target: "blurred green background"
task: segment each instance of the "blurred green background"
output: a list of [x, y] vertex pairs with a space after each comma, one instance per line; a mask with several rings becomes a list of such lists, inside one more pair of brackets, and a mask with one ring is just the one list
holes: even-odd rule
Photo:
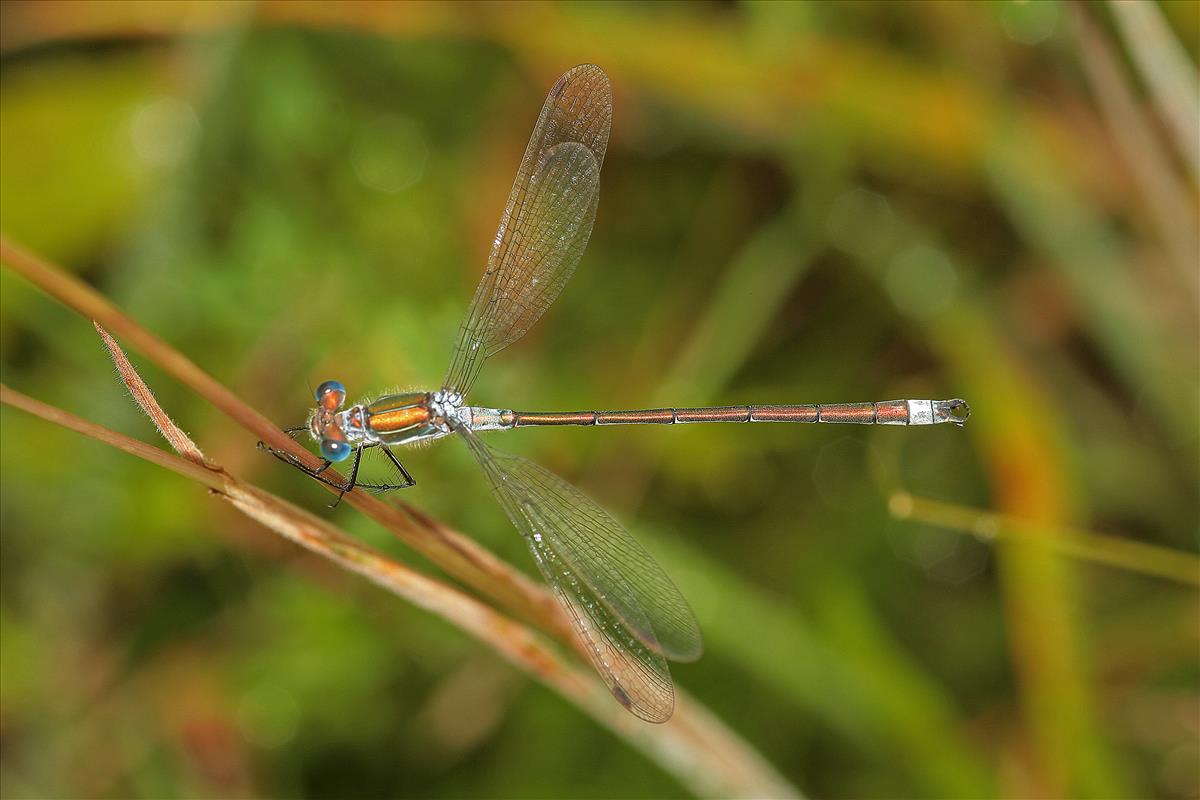
[[[543, 96], [561, 71], [584, 61], [602, 65], [615, 85], [615, 117], [592, 244], [558, 304], [524, 341], [488, 363], [474, 401], [535, 410], [965, 396], [975, 411], [965, 430], [774, 426], [534, 430], [491, 439], [560, 472], [605, 504], [649, 547], [692, 602], [707, 639], [705, 658], [673, 675], [808, 795], [826, 797], [1200, 797], [1200, 624], [1196, 588], [1070, 560], [1031, 544], [996, 544], [888, 514], [893, 491], [1011, 515], [1054, 535], [1073, 527], [1196, 553], [1198, 529], [1196, 3], [1074, 5], [1062, 3], [317, 4], [4, 3], [0, 8], [0, 222], [6, 235], [72, 270], [282, 426], [303, 421], [315, 383], [336, 376], [356, 395], [437, 384]], [[187, 480], [4, 407], [0, 611], [0, 789], [5, 797], [677, 797], [687, 793], [670, 775], [460, 632], [266, 533]], [[6, 271], [0, 272], [4, 383], [148, 442], [158, 437], [125, 395], [91, 326]], [[133, 353], [164, 406], [215, 460], [419, 567], [430, 565], [300, 476], [255, 451], [253, 438]], [[451, 442], [407, 455], [418, 485], [403, 496], [532, 573], [530, 559], [462, 445]]]

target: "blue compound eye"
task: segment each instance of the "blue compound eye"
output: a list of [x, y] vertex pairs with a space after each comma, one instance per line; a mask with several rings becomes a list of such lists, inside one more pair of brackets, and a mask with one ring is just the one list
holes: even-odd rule
[[329, 439], [323, 439], [320, 444], [320, 449], [322, 456], [332, 462], [339, 462], [344, 460], [350, 455], [352, 448], [350, 444], [344, 441]]
[[340, 406], [346, 395], [346, 390], [343, 384], [337, 381], [331, 380], [324, 382], [318, 386], [315, 392], [315, 398], [318, 403], [324, 403], [324, 398], [331, 393], [336, 393], [338, 398], [337, 406]]

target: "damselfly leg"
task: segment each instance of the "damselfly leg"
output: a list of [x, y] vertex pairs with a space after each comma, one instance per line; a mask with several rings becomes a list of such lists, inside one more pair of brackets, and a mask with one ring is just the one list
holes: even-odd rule
[[[269, 453], [285, 463], [339, 491], [338, 497], [330, 507], [337, 507], [345, 493], [349, 492], [357, 488], [372, 493], [380, 493], [412, 487], [416, 482], [394, 453], [387, 446], [377, 443], [362, 445], [356, 448], [353, 462], [349, 476], [343, 480], [333, 479], [326, 472], [334, 463], [327, 459], [323, 459], [321, 465], [315, 468], [289, 453], [272, 447], [261, 441], [258, 444], [259, 449]], [[398, 480], [383, 480], [359, 481], [360, 468], [365, 450], [377, 447], [383, 454], [391, 468], [396, 474]], [[307, 426], [297, 426], [283, 431], [293, 438], [308, 431]]]

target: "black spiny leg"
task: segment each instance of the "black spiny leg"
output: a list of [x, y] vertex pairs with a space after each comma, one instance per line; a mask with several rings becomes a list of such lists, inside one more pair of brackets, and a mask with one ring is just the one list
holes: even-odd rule
[[[259, 449], [269, 453], [278, 459], [302, 472], [343, 493], [353, 488], [353, 483], [334, 480], [323, 474], [328, 469], [332, 466], [332, 462], [326, 459], [317, 469], [311, 467], [301, 460], [287, 452], [272, 447], [261, 441], [257, 445]], [[297, 426], [283, 431], [294, 438], [307, 430], [307, 426]]]
[[403, 465], [389, 448], [385, 446], [383, 451], [391, 462], [397, 468], [406, 483], [393, 485], [386, 485], [381, 487], [379, 491], [385, 491], [395, 489], [409, 488], [415, 485], [416, 481], [412, 477], [407, 471]]
[[346, 492], [353, 490], [357, 482], [357, 478], [361, 462], [363, 450], [366, 448], [362, 446], [355, 449], [354, 461], [350, 476], [347, 482], [340, 492], [336, 500], [328, 507], [336, 508], [340, 503]]
[[[336, 507], [340, 502], [344, 494], [358, 488], [374, 493], [383, 493], [394, 490], [408, 488], [415, 485], [415, 481], [389, 447], [376, 443], [356, 447], [354, 462], [350, 476], [345, 480], [335, 480], [324, 474], [334, 463], [325, 459], [319, 467], [313, 468], [289, 453], [271, 447], [260, 441], [258, 447], [309, 476], [339, 491], [338, 499], [329, 507]], [[364, 449], [381, 447], [384, 454], [399, 473], [403, 482], [397, 483], [361, 483], [357, 480]], [[308, 430], [304, 425], [283, 431], [293, 436]]]
[[375, 494], [382, 494], [390, 491], [413, 487], [416, 482], [388, 446], [378, 443], [361, 446], [360, 451], [378, 447], [398, 473], [402, 482], [395, 483], [391, 482], [355, 482], [354, 487]]

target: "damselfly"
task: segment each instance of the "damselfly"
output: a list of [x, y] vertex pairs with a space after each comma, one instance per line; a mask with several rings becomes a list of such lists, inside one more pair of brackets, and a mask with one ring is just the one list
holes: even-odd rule
[[[549, 93], [521, 163], [495, 237], [486, 270], [469, 307], [445, 380], [437, 391], [393, 394], [343, 409], [347, 394], [343, 384], [328, 380], [315, 390], [317, 406], [304, 427], [318, 443], [325, 464], [313, 470], [281, 450], [272, 453], [344, 493], [357, 487], [377, 491], [404, 488], [415, 483], [390, 448], [458, 434], [478, 460], [501, 506], [525, 539], [540, 570], [571, 621], [599, 673], [615, 697], [636, 716], [653, 723], [668, 720], [674, 709], [674, 690], [666, 660], [692, 661], [702, 654], [701, 632], [689, 605], [662, 569], [616, 520], [573, 486], [529, 460], [497, 452], [476, 435], [480, 432], [534, 426], [697, 423], [704, 422], [807, 422], [903, 425], [962, 424], [970, 413], [965, 401], [902, 400], [845, 404], [762, 405], [610, 411], [528, 412], [468, 405], [465, 399], [486, 360], [522, 337], [553, 303], [575, 269], [590, 236], [598, 204], [598, 180], [610, 132], [612, 112], [611, 88], [605, 72], [593, 65], [581, 65], [561, 76]], [[402, 477], [395, 483], [358, 483], [360, 462], [366, 449], [379, 447]], [[346, 481], [329, 478], [327, 468], [355, 456]]]

